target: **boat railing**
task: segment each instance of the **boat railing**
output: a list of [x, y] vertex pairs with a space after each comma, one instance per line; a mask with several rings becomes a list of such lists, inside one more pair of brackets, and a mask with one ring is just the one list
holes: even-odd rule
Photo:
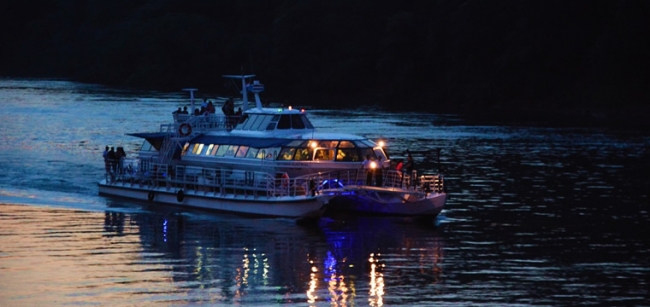
[[290, 178], [278, 176], [266, 172], [220, 168], [207, 168], [194, 166], [174, 165], [158, 163], [151, 161], [137, 165], [131, 165], [125, 172], [106, 172], [106, 184], [113, 185], [135, 187], [148, 190], [161, 189], [176, 192], [181, 189], [186, 193], [193, 193], [197, 195], [216, 196], [234, 195], [234, 197], [307, 197], [315, 195], [315, 189], [316, 175], [309, 175]]
[[201, 133], [213, 131], [230, 131], [236, 126], [241, 116], [237, 115], [233, 116], [227, 116], [222, 114], [210, 113], [200, 115], [178, 114], [173, 114], [174, 122], [170, 124], [161, 124], [160, 132], [167, 132], [171, 131], [181, 136], [188, 130], [186, 129], [181, 129], [181, 125], [189, 125], [192, 129], [188, 131]]
[[[363, 170], [345, 170], [320, 173], [316, 176], [317, 180], [318, 190], [332, 190], [341, 189], [345, 187], [354, 186], [358, 187], [363, 186], [373, 186], [383, 188], [405, 189], [429, 193], [431, 192], [444, 193], [444, 179], [442, 175], [438, 174], [419, 174], [415, 170], [410, 174], [395, 170], [382, 170], [376, 169], [370, 177], [370, 183], [368, 183], [368, 173]], [[376, 173], [381, 171], [382, 175], [378, 177]]]

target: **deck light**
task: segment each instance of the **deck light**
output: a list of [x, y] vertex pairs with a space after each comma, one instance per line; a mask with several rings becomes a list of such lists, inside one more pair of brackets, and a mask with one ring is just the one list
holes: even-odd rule
[[383, 140], [379, 140], [378, 142], [378, 146], [380, 147], [384, 147], [385, 146], [385, 142]]

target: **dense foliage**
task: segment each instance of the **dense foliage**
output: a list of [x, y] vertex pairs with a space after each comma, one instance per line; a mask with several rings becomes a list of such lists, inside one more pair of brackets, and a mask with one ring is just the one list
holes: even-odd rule
[[2, 0], [0, 4], [0, 23], [3, 29], [0, 51], [0, 75], [16, 77], [54, 77], [121, 86], [174, 91], [190, 86], [215, 92], [224, 92], [222, 75], [241, 72], [257, 74], [268, 87], [270, 95], [277, 99], [308, 99], [317, 105], [327, 102], [342, 105], [363, 97], [365, 102], [408, 109], [415, 107], [429, 109], [485, 106], [510, 109], [514, 107], [579, 109], [617, 106], [638, 107], [649, 102], [648, 84], [650, 74], [649, 55], [650, 1], [572, 1], [400, 0], [262, 0]]

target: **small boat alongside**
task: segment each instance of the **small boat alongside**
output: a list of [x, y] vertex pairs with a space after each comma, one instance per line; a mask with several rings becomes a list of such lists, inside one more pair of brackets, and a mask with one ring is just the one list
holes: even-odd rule
[[447, 197], [444, 186], [444, 179], [442, 175], [418, 175], [414, 172], [411, 176], [394, 170], [383, 170], [384, 179], [380, 186], [375, 186], [363, 184], [366, 177], [360, 172], [333, 173], [323, 180], [319, 192], [333, 197], [328, 205], [328, 212], [351, 212], [364, 214], [418, 218], [424, 220], [431, 220], [438, 216], [444, 207]]

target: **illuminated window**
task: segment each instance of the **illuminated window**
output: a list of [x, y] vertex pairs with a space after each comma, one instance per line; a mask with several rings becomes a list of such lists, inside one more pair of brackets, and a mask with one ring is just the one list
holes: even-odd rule
[[225, 155], [228, 150], [229, 146], [227, 145], [220, 145], [215, 155], [216, 156], [222, 157], [225, 156]]
[[353, 148], [356, 146], [350, 141], [341, 141], [338, 146], [340, 148]]
[[240, 146], [238, 150], [237, 149], [236, 157], [245, 157], [247, 152], [249, 148], [248, 146]]
[[210, 153], [210, 155], [216, 155], [217, 151], [220, 146], [217, 144], [215, 144]]
[[356, 149], [354, 148], [341, 148], [337, 150], [336, 161], [349, 162], [355, 162], [360, 161], [358, 153]]
[[334, 154], [334, 150], [332, 149], [317, 149], [316, 151], [315, 160], [329, 160], [329, 161], [333, 160]]
[[249, 148], [249, 150], [247, 152], [245, 157], [248, 158], [256, 158], [257, 154], [258, 156], [259, 149], [257, 148]]
[[283, 148], [280, 153], [278, 157], [278, 160], [292, 160], [296, 150], [295, 148]]
[[198, 154], [196, 155], [200, 154], [200, 153], [204, 146], [204, 144], [202, 144], [196, 143], [198, 144], [194, 144], [194, 146], [192, 150], [192, 154]]
[[334, 140], [330, 141], [320, 141], [318, 147], [329, 148], [334, 148], [338, 145], [338, 141]]
[[210, 144], [207, 148], [205, 154], [206, 155], [210, 155], [212, 150], [214, 146], [214, 144]]
[[294, 159], [297, 160], [312, 160], [313, 150], [310, 148], [298, 148], [295, 155]]
[[227, 145], [227, 150], [224, 156], [227, 157], [234, 157], [236, 153], [239, 146], [237, 145], [229, 145], [228, 147]]

